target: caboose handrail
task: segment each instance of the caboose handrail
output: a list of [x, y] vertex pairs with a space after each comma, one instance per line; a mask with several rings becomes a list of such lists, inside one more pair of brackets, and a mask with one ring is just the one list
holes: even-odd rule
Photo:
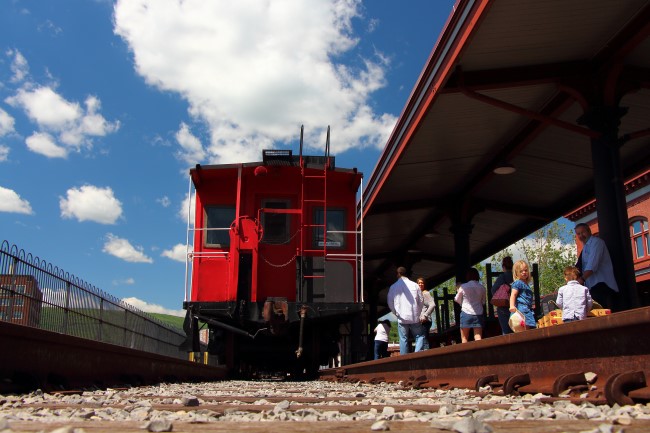
[[[355, 242], [355, 245], [359, 245], [360, 249], [361, 250], [357, 250], [361, 257], [359, 261], [359, 265], [360, 267], [358, 275], [360, 275], [359, 282], [359, 289], [360, 297], [359, 295], [360, 302], [364, 303], [364, 296], [363, 298], [364, 290], [364, 274], [363, 253], [364, 249], [363, 244], [363, 218], [361, 218], [359, 224], [360, 229], [360, 233], [358, 242]], [[363, 177], [361, 177], [360, 182], [360, 208], [363, 209], [363, 199], [364, 195], [363, 184]]]
[[[188, 295], [188, 291], [189, 287], [188, 282], [188, 278], [190, 271], [189, 265], [190, 241], [189, 239], [190, 235], [190, 222], [192, 202], [192, 178], [189, 174], [188, 196], [187, 220], [186, 241], [186, 256], [185, 265], [184, 298], [184, 302], [187, 302], [189, 298]], [[194, 249], [194, 245], [192, 245], [192, 252]]]
[[329, 253], [325, 256], [328, 257], [361, 257], [361, 254], [357, 253]]
[[292, 208], [291, 209], [271, 208], [260, 208], [258, 211], [258, 215], [262, 213], [266, 213], [285, 214], [297, 214], [301, 213], [301, 210]]
[[225, 256], [229, 255], [229, 251], [204, 251], [200, 252], [190, 252], [188, 256], [189, 257], [214, 257]]

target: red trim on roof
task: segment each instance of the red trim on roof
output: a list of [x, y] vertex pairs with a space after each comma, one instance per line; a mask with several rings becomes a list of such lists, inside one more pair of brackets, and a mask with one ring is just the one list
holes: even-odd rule
[[[624, 185], [625, 194], [626, 196], [643, 187], [650, 184], [650, 170], [646, 170], [645, 172], [627, 181]], [[565, 216], [568, 220], [575, 221], [586, 215], [590, 214], [596, 210], [596, 202], [595, 199], [583, 205]]]
[[[367, 213], [381, 188], [394, 167], [397, 163], [409, 141], [420, 125], [422, 120], [444, 83], [449, 77], [458, 58], [476, 28], [478, 23], [493, 0], [478, 0], [474, 2], [467, 0], [458, 0], [439, 39], [436, 44], [414, 89], [398, 121], [376, 166], [375, 170], [385, 164], [387, 157], [391, 158], [381, 177], [373, 187], [372, 195], [366, 199], [362, 217]], [[454, 40], [450, 39], [460, 20], [466, 12], [468, 13], [465, 22], [461, 24], [462, 28]], [[399, 143], [394, 143], [396, 134], [404, 128], [408, 129]], [[440, 52], [447, 42], [451, 42], [450, 49], [446, 56], [441, 58]], [[419, 107], [414, 107], [418, 95], [427, 94]], [[437, 60], [442, 60], [441, 67], [433, 69]], [[431, 74], [436, 74], [430, 84], [426, 85]], [[417, 113], [412, 117], [405, 115], [412, 111]], [[467, 7], [471, 7], [471, 11], [466, 11]], [[396, 146], [396, 152], [391, 151]], [[404, 124], [408, 121], [408, 125]]]

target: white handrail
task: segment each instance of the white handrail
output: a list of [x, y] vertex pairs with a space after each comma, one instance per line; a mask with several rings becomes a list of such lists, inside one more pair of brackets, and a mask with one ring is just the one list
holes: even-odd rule
[[189, 247], [190, 223], [191, 205], [191, 192], [192, 184], [191, 175], [189, 175], [188, 196], [187, 222], [186, 239], [186, 252], [185, 275], [185, 287], [184, 302], [187, 302], [188, 298], [188, 291], [189, 257], [190, 250]]

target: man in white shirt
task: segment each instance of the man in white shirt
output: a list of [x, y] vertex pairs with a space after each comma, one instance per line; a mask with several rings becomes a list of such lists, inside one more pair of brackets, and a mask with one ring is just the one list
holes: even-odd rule
[[408, 341], [409, 335], [413, 335], [415, 342], [415, 352], [424, 350], [426, 336], [424, 327], [420, 321], [420, 317], [423, 306], [423, 296], [419, 287], [415, 282], [406, 277], [406, 269], [398, 266], [397, 273], [398, 280], [390, 287], [387, 299], [389, 308], [395, 315], [398, 319], [398, 331], [400, 342], [400, 354], [404, 354], [409, 353]]
[[581, 254], [582, 276], [577, 282], [585, 285], [589, 288], [592, 298], [605, 308], [611, 309], [613, 304], [613, 294], [619, 292], [619, 288], [615, 279], [612, 262], [608, 250], [604, 241], [596, 236], [592, 236], [591, 230], [587, 224], [583, 223], [578, 223], [575, 228], [575, 233], [584, 246]]

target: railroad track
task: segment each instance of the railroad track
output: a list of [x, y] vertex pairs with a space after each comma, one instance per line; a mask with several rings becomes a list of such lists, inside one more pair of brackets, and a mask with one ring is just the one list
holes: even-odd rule
[[0, 429], [9, 428], [14, 432], [54, 431], [61, 428], [60, 432], [81, 428], [87, 433], [160, 431], [189, 432], [230, 432], [235, 431], [258, 432], [278, 431], [289, 432], [354, 432], [387, 429], [394, 432], [433, 433], [446, 431], [541, 432], [576, 432], [595, 431], [605, 424], [614, 433], [624, 428], [625, 433], [646, 432], [650, 427], [650, 407], [639, 405], [633, 407], [613, 408], [586, 403], [574, 404], [567, 400], [547, 403], [533, 396], [522, 397], [489, 395], [483, 396], [468, 390], [415, 389], [393, 384], [336, 383], [319, 381], [301, 382], [220, 381], [216, 382], [169, 384], [128, 388], [52, 394], [35, 393], [0, 397]]
[[650, 402], [650, 388], [645, 380], [650, 376], [650, 306], [601, 317], [487, 339], [462, 345], [455, 345], [322, 371], [320, 379], [332, 381], [360, 381], [369, 383], [390, 382], [417, 388], [464, 388], [505, 395], [542, 394], [555, 398], [566, 395], [596, 404], [625, 405]]
[[[58, 428], [83, 428], [85, 432], [144, 431], [187, 431], [220, 432], [231, 431], [266, 432], [274, 428], [289, 432], [352, 431], [386, 429], [399, 432], [480, 431], [506, 432], [531, 431], [546, 432], [623, 431], [627, 433], [650, 431], [650, 399], [645, 379], [649, 373], [650, 343], [647, 338], [650, 324], [650, 307], [573, 323], [376, 361], [321, 371], [321, 381], [311, 382], [251, 381], [225, 381], [225, 371], [178, 360], [150, 358], [142, 362], [142, 353], [120, 348], [113, 353], [91, 342], [65, 338], [66, 346], [57, 345], [58, 339], [33, 329], [22, 347], [16, 338], [11, 342], [11, 334], [20, 330], [5, 326], [0, 331], [0, 343], [15, 348], [25, 362], [4, 356], [0, 369], [56, 365], [75, 360], [67, 369], [73, 379], [91, 377], [88, 367], [105, 368], [113, 362], [115, 368], [94, 372], [100, 376], [120, 369], [150, 371], [143, 378], [158, 385], [74, 391], [70, 385], [66, 391], [0, 395], [0, 430], [53, 432]], [[197, 368], [210, 376], [211, 382], [165, 383], [161, 370], [166, 362], [173, 371]], [[39, 356], [53, 353], [60, 352], [51, 360]]]

